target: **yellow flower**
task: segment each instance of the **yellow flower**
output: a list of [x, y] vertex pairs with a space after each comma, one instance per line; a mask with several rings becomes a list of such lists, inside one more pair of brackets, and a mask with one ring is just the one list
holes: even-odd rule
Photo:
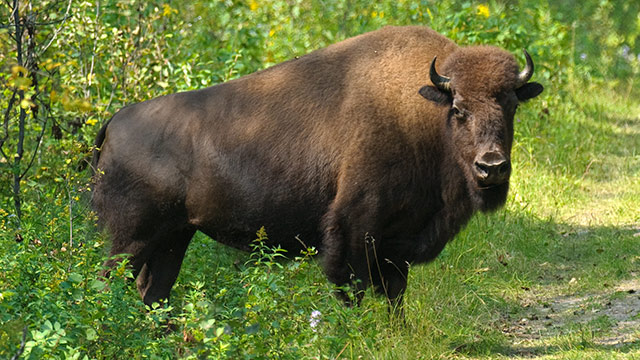
[[85, 121], [86, 124], [91, 126], [95, 125], [98, 121], [98, 120], [94, 118], [91, 118]]
[[173, 8], [168, 4], [164, 4], [162, 5], [163, 9], [163, 13], [162, 16], [166, 17], [171, 15], [173, 13], [177, 14], [178, 12], [179, 11]]
[[486, 17], [484, 18], [488, 18], [490, 16], [490, 12], [489, 7], [485, 4], [481, 4], [477, 6], [477, 14]]
[[257, 2], [255, 0], [251, 0], [249, 3], [249, 6], [251, 11], [255, 11], [257, 10], [259, 6]]

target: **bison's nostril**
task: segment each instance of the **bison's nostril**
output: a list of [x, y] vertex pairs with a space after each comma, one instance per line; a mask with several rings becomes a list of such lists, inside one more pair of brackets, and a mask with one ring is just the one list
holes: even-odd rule
[[510, 163], [505, 159], [488, 156], [479, 159], [474, 162], [474, 172], [479, 181], [485, 184], [497, 184], [502, 183], [507, 180], [510, 168]]
[[502, 176], [508, 172], [510, 168], [510, 166], [508, 162], [504, 161], [503, 163], [498, 166], [498, 174]]
[[477, 161], [475, 162], [476, 172], [477, 176], [481, 178], [485, 178], [489, 176], [490, 172], [489, 170], [490, 170], [486, 163], [482, 163]]

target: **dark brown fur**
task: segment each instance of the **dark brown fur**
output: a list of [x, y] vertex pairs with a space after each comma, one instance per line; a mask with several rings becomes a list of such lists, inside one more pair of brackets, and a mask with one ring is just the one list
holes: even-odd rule
[[[372, 283], [391, 300], [399, 302], [405, 289], [408, 264], [431, 261], [477, 210], [493, 210], [505, 202], [509, 181], [484, 188], [477, 181], [472, 168], [476, 157], [489, 152], [509, 158], [513, 133], [513, 118], [517, 102], [536, 96], [541, 87], [515, 89], [518, 66], [512, 55], [494, 47], [462, 48], [426, 27], [387, 27], [336, 44], [239, 79], [205, 89], [166, 96], [124, 108], [115, 115], [96, 142], [102, 149], [97, 166], [105, 174], [97, 176], [92, 204], [113, 238], [112, 254], [129, 253], [141, 295], [147, 304], [169, 296], [191, 237], [197, 229], [227, 245], [246, 249], [256, 230], [265, 225], [271, 241], [295, 252], [300, 246], [296, 236], [323, 254], [325, 271], [331, 281], [342, 286], [358, 278], [361, 290]], [[453, 93], [444, 93], [428, 83], [429, 63], [437, 55], [439, 72], [451, 78]], [[452, 104], [464, 109], [466, 115], [455, 114]]]

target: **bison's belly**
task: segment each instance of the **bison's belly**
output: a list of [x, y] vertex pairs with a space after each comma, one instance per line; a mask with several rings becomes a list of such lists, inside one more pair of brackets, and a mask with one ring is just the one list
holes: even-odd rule
[[250, 244], [256, 237], [256, 232], [263, 226], [268, 236], [270, 245], [279, 245], [290, 251], [297, 251], [306, 246], [320, 247], [321, 235], [321, 221], [328, 207], [331, 196], [307, 183], [304, 190], [298, 186], [276, 181], [270, 183], [262, 181], [250, 182], [245, 178], [241, 181], [233, 182], [227, 181], [218, 181], [210, 182], [205, 191], [196, 189], [188, 194], [187, 209], [192, 223], [201, 231], [216, 240], [227, 245], [250, 251]]

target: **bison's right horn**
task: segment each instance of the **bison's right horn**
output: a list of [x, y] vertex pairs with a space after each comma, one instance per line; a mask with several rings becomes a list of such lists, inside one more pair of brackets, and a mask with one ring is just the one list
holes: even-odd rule
[[431, 63], [430, 70], [430, 79], [434, 86], [443, 91], [447, 92], [451, 92], [450, 82], [450, 78], [441, 75], [437, 73], [435, 65], [437, 57], [436, 55]]
[[518, 78], [518, 82], [516, 88], [519, 88], [524, 85], [529, 81], [533, 74], [534, 70], [534, 65], [531, 57], [526, 50], [527, 49], [523, 49], [524, 54], [526, 59], [526, 63], [525, 68], [522, 72], [519, 73]]

